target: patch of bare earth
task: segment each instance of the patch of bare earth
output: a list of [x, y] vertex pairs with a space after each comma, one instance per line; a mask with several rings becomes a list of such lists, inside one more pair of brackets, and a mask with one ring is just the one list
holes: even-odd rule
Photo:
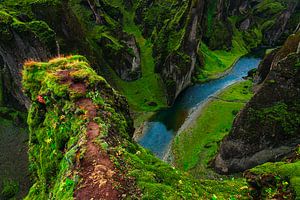
[[[87, 136], [86, 151], [83, 158], [80, 162], [78, 169], [81, 181], [75, 190], [74, 195], [75, 200], [110, 200], [121, 199], [126, 197], [126, 192], [124, 188], [126, 188], [126, 181], [122, 177], [121, 173], [116, 169], [114, 163], [111, 161], [109, 156], [106, 151], [100, 148], [99, 145], [95, 144], [95, 139], [101, 134], [101, 129], [98, 124], [92, 120], [97, 116], [97, 111], [98, 107], [93, 103], [91, 99], [87, 98], [81, 98], [76, 102], [76, 106], [86, 111], [85, 116], [89, 121], [87, 125], [87, 130], [86, 134]], [[74, 83], [74, 81], [70, 75], [71, 70], [58, 71], [57, 75], [60, 76], [62, 84], [69, 84], [71, 90], [78, 93], [85, 94], [87, 89], [85, 83]]]

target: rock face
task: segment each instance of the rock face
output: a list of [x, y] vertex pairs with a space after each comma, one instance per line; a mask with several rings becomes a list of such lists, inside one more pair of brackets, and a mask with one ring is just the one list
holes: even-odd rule
[[175, 99], [179, 94], [183, 90], [191, 83], [192, 76], [194, 72], [195, 66], [201, 62], [197, 55], [199, 43], [201, 40], [203, 33], [203, 27], [205, 27], [205, 17], [207, 6], [207, 0], [195, 0], [183, 1], [173, 0], [171, 7], [169, 2], [163, 1], [155, 1], [143, 0], [139, 5], [136, 11], [136, 16], [135, 21], [143, 27], [145, 37], [151, 37], [154, 43], [153, 50], [154, 59], [156, 59], [155, 72], [160, 74], [166, 88], [168, 103], [172, 104]]
[[23, 94], [21, 90], [21, 77], [22, 65], [25, 60], [34, 59], [39, 60], [43, 60], [48, 58], [51, 54], [51, 49], [53, 53], [53, 49], [48, 48], [46, 44], [42, 40], [36, 32], [35, 32], [38, 27], [40, 32], [45, 34], [49, 33], [50, 37], [49, 40], [51, 40], [55, 43], [54, 37], [51, 37], [51, 34], [47, 28], [47, 24], [38, 24], [42, 22], [23, 23], [19, 22], [18, 27], [15, 21], [13, 20], [17, 20], [10, 15], [4, 12], [0, 12], [0, 23], [1, 27], [0, 34], [0, 74], [1, 80], [3, 87], [1, 93], [3, 93], [3, 104], [15, 106], [19, 108], [28, 108], [29, 102], [27, 98]]
[[[264, 34], [266, 43], [270, 45], [275, 45], [278, 41], [282, 35], [284, 35], [285, 32], [287, 28], [288, 23], [291, 18], [293, 13], [295, 12], [297, 7], [298, 7], [298, 13], [300, 4], [299, 1], [295, 1], [291, 0], [293, 1], [288, 1], [287, 6], [287, 8], [281, 12], [276, 21], [274, 25], [267, 30]], [[298, 16], [298, 20], [300, 20], [299, 18]]]
[[300, 72], [299, 68], [300, 54], [299, 50], [300, 42], [300, 32], [290, 36], [282, 47], [266, 56], [259, 68], [256, 80], [261, 84], [256, 87], [258, 88], [255, 95], [246, 106], [238, 115], [234, 122], [233, 127], [230, 133], [221, 144], [219, 152], [213, 162], [214, 168], [221, 173], [228, 173], [239, 172], [269, 161], [278, 161], [291, 152], [300, 142]]
[[[226, 49], [230, 50], [232, 45], [231, 42], [233, 35], [233, 30], [237, 27], [242, 33], [243, 38], [250, 47], [250, 49], [255, 47], [261, 43], [267, 46], [274, 46], [283, 43], [287, 36], [293, 32], [299, 22], [299, 15], [295, 14], [300, 12], [299, 2], [294, 0], [280, 1], [275, 0], [271, 2], [252, 0], [248, 1], [218, 0], [211, 3], [217, 2], [215, 9], [211, 9], [214, 14], [212, 25], [208, 27], [205, 36], [205, 40], [211, 49]], [[253, 37], [257, 41], [251, 41]]]
[[194, 70], [196, 65], [200, 62], [197, 57], [198, 45], [202, 37], [201, 28], [203, 25], [205, 17], [205, 0], [199, 0], [195, 1], [190, 1], [189, 6], [181, 20], [185, 20], [186, 27], [184, 27], [184, 34], [181, 36], [182, 38], [179, 44], [180, 45], [179, 49], [173, 50], [167, 57], [163, 57], [160, 63], [156, 67], [156, 71], [161, 74], [167, 88], [168, 98], [169, 103], [172, 104], [178, 95], [188, 86], [192, 83], [191, 81]]

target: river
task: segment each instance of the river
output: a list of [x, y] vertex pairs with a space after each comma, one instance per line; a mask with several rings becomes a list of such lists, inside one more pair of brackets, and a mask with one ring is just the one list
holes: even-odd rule
[[144, 128], [142, 136], [138, 140], [139, 144], [153, 152], [158, 158], [163, 158], [167, 152], [172, 142], [178, 131], [183, 124], [189, 117], [194, 110], [203, 104], [207, 100], [212, 96], [222, 90], [228, 86], [240, 81], [243, 77], [247, 76], [248, 71], [252, 69], [257, 68], [261, 60], [260, 58], [250, 57], [243, 57], [236, 62], [231, 71], [225, 76], [221, 78], [201, 84], [196, 84], [188, 88], [179, 95], [172, 107], [162, 110], [156, 113], [146, 124]]

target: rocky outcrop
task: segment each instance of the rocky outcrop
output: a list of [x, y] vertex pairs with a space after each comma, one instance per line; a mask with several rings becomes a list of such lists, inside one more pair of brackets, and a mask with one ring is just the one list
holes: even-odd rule
[[136, 37], [125, 35], [127, 34], [122, 34], [124, 35], [119, 37], [121, 37], [121, 41], [120, 41], [122, 46], [118, 49], [112, 48], [113, 44], [113, 42], [109, 39], [105, 37], [100, 38], [97, 43], [98, 43], [98, 45], [102, 47], [104, 51], [107, 58], [108, 63], [114, 70], [121, 79], [127, 81], [133, 81], [138, 79], [142, 77], [141, 61], [140, 50], [135, 38]]
[[257, 86], [257, 91], [255, 95], [246, 106], [238, 115], [234, 122], [233, 127], [230, 133], [221, 144], [220, 149], [213, 163], [214, 168], [221, 173], [228, 173], [239, 172], [269, 161], [278, 161], [291, 152], [300, 142], [300, 78], [300, 71], [297, 67], [300, 59], [298, 48], [300, 44], [300, 31], [296, 34], [291, 35], [285, 43], [282, 48], [268, 55], [258, 69], [258, 79], [261, 84]]
[[[25, 96], [22, 94], [20, 82], [21, 78], [20, 71], [25, 60], [31, 59], [40, 60], [45, 60], [53, 55], [62, 54], [68, 54], [71, 52], [80, 52], [90, 58], [99, 73], [104, 73], [109, 66], [114, 69], [121, 79], [128, 81], [132, 81], [141, 78], [141, 62], [139, 48], [134, 37], [124, 33], [120, 25], [122, 17], [119, 11], [105, 2], [89, 0], [78, 3], [72, 3], [68, 1], [64, 1], [51, 2], [53, 1], [34, 2], [22, 5], [26, 11], [21, 13], [18, 9], [18, 5], [10, 4], [5, 4], [6, 9], [15, 12], [14, 16], [10, 16], [6, 12], [1, 12], [0, 21], [2, 27], [0, 49], [0, 64], [2, 72], [4, 90], [5, 104], [10, 103], [15, 107], [22, 108], [28, 107], [29, 103]], [[106, 28], [105, 34], [95, 34], [89, 25], [94, 23], [95, 29], [101, 26]], [[94, 17], [81, 16], [79, 11], [75, 9], [86, 9]], [[112, 27], [107, 21], [107, 17], [102, 16], [109, 16], [114, 22], [116, 26]], [[102, 63], [102, 68], [98, 67], [100, 62]]]
[[[55, 49], [48, 48], [46, 42], [55, 44], [54, 34], [45, 23], [36, 21], [28, 23], [23, 23], [5, 12], [0, 12], [0, 23], [1, 27], [0, 34], [0, 70], [2, 79], [1, 80], [3, 86], [2, 91], [5, 105], [10, 105], [22, 109], [29, 107], [29, 101], [23, 94], [21, 90], [21, 73], [24, 60], [36, 59], [37, 60], [44, 60], [51, 56], [51, 54], [55, 52]], [[39, 37], [42, 34], [49, 35], [48, 41], [43, 41], [43, 38]]]
[[183, 53], [187, 55], [190, 59], [184, 58], [186, 59], [183, 63], [181, 59], [185, 59], [178, 55], [172, 55], [166, 59], [164, 69], [162, 70], [162, 74], [163, 80], [167, 80], [167, 85], [169, 80], [174, 83], [171, 87], [167, 87], [169, 91], [174, 91], [171, 93], [169, 93], [169, 101], [175, 100], [180, 93], [188, 86], [191, 84], [191, 79], [194, 72], [195, 66], [197, 63], [197, 58], [198, 44], [201, 38], [201, 26], [203, 22], [204, 17], [205, 1], [203, 0], [199, 0], [195, 2], [195, 4], [191, 6], [188, 16], [189, 21], [186, 30], [186, 35], [183, 37], [185, 38], [182, 42], [182, 49]]

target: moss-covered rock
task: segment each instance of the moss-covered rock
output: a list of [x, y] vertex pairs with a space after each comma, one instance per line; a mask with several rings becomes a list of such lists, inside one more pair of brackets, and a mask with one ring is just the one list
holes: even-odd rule
[[286, 162], [268, 163], [263, 164], [245, 172], [245, 176], [248, 182], [252, 188], [251, 194], [253, 198], [263, 198], [261, 199], [270, 198], [278, 198], [295, 199], [299, 199], [300, 191], [300, 164], [299, 160], [291, 163]]

